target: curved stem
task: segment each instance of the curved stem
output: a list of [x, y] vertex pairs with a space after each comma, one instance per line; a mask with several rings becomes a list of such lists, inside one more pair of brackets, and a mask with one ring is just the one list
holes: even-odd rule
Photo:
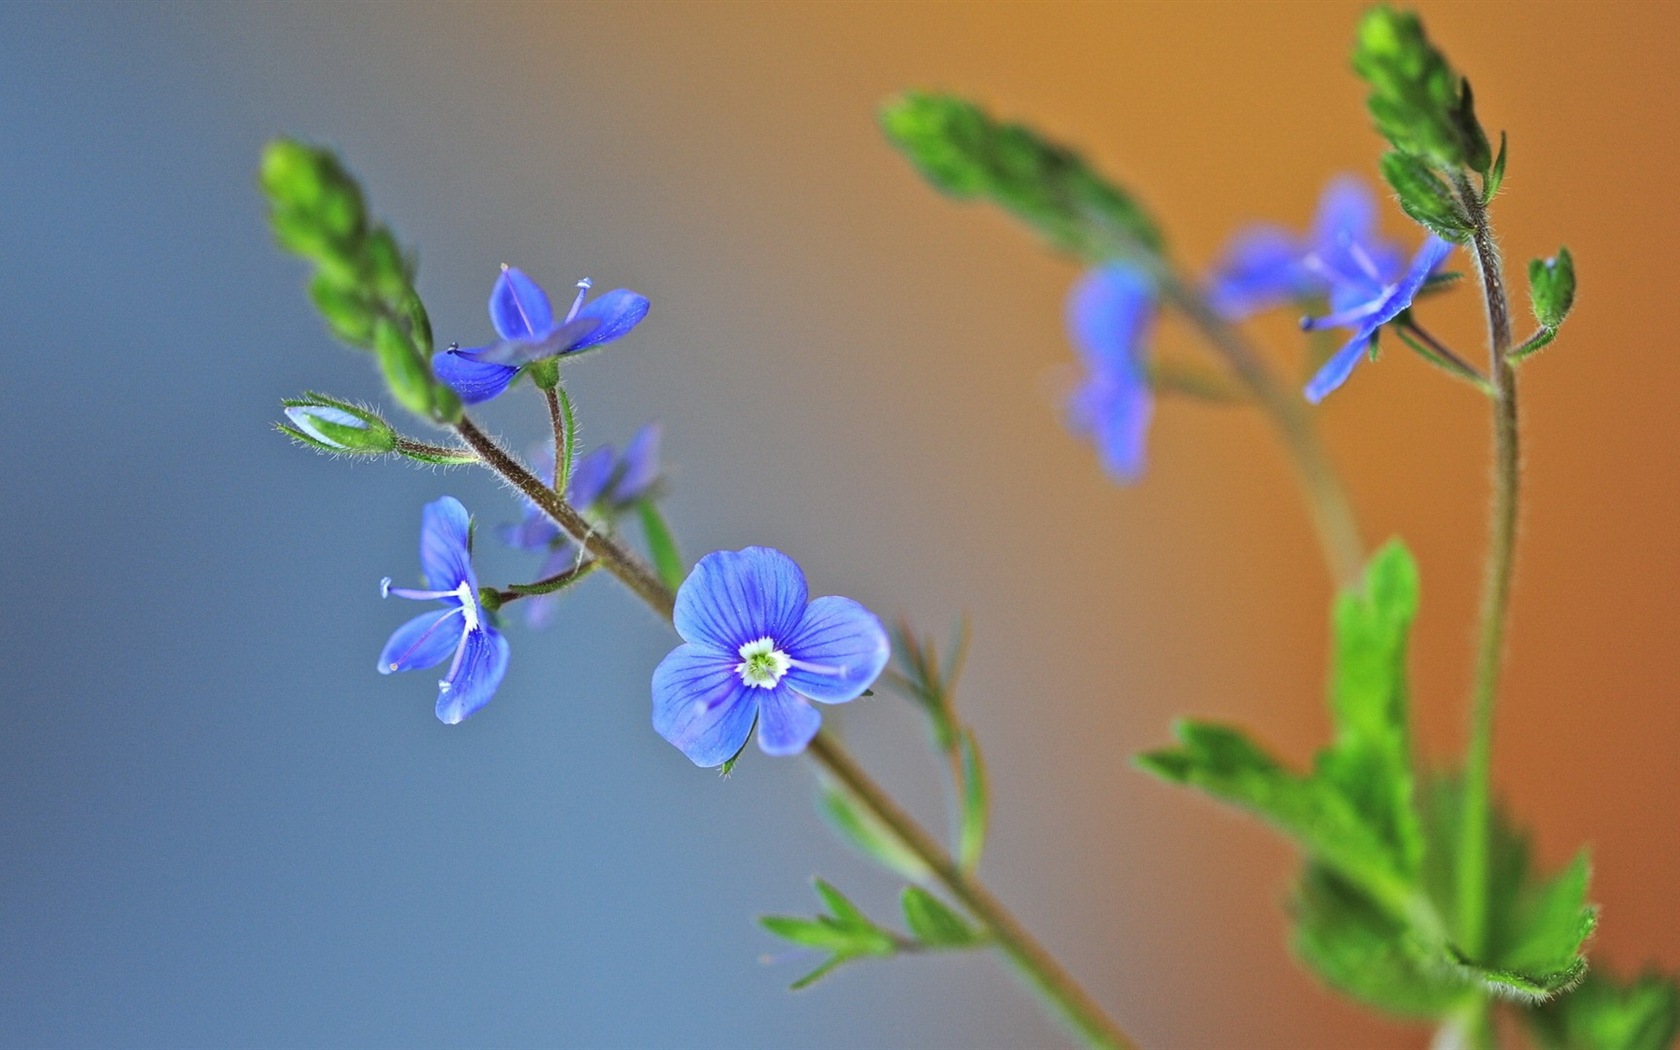
[[[925, 864], [935, 879], [979, 921], [1027, 982], [1089, 1046], [1114, 1050], [1129, 1050], [1135, 1045], [1056, 961], [976, 878], [964, 872], [939, 843], [909, 816], [855, 762], [837, 741], [824, 731], [806, 749], [811, 760], [842, 785], [886, 829]], [[471, 420], [463, 416], [455, 429], [480, 456], [483, 463], [526, 496], [591, 555], [664, 619], [671, 620], [675, 597], [641, 560], [610, 538], [596, 534], [578, 512], [479, 429]]]
[[1259, 355], [1235, 328], [1221, 318], [1191, 286], [1170, 271], [1156, 274], [1162, 297], [1182, 312], [1224, 358], [1240, 381], [1247, 387], [1279, 433], [1295, 465], [1330, 574], [1339, 590], [1356, 586], [1362, 571], [1365, 551], [1350, 500], [1318, 436], [1303, 399], [1282, 387]]
[[1490, 373], [1494, 420], [1494, 474], [1489, 543], [1480, 616], [1481, 622], [1471, 699], [1471, 724], [1467, 755], [1458, 873], [1459, 936], [1468, 955], [1477, 959], [1486, 948], [1491, 757], [1494, 715], [1504, 648], [1517, 529], [1519, 497], [1518, 406], [1516, 380], [1509, 358], [1511, 346], [1510, 308], [1502, 277], [1501, 258], [1483, 205], [1464, 178], [1459, 177], [1459, 192], [1474, 226], [1473, 245], [1483, 287], [1489, 329]]

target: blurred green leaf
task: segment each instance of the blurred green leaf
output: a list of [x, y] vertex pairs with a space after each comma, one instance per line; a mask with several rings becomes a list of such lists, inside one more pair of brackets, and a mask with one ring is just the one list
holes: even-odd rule
[[1162, 253], [1162, 237], [1156, 225], [1131, 195], [1098, 176], [1076, 152], [1050, 141], [1026, 125], [998, 122], [974, 103], [949, 95], [909, 92], [887, 103], [880, 114], [884, 133], [938, 190], [958, 198], [985, 198], [1017, 215], [1056, 247], [1092, 262], [1122, 252], [1153, 257]]
[[654, 567], [663, 583], [674, 592], [682, 585], [687, 571], [673, 536], [655, 501], [649, 497], [637, 502], [637, 511], [642, 529]]
[[965, 919], [929, 892], [913, 884], [905, 888], [901, 900], [901, 904], [907, 927], [913, 936], [926, 946], [937, 948], [958, 948], [974, 946], [984, 939]]
[[967, 872], [976, 869], [983, 853], [989, 825], [989, 791], [986, 771], [977, 740], [971, 730], [963, 729], [960, 739], [960, 761], [962, 796], [962, 810], [958, 853], [960, 866]]
[[1665, 1050], [1673, 1045], [1680, 1026], [1680, 992], [1671, 978], [1651, 971], [1623, 984], [1595, 969], [1576, 990], [1524, 1013], [1528, 1030], [1541, 1050]]
[[922, 860], [901, 843], [883, 826], [854, 803], [840, 787], [828, 787], [819, 800], [819, 811], [837, 834], [866, 857], [912, 881], [923, 881], [931, 874]]
[[1399, 151], [1451, 172], [1466, 167], [1487, 175], [1493, 162], [1489, 142], [1476, 117], [1470, 84], [1450, 67], [1442, 53], [1430, 42], [1417, 15], [1379, 6], [1367, 12], [1357, 30], [1353, 67], [1371, 89], [1366, 104], [1379, 132]]

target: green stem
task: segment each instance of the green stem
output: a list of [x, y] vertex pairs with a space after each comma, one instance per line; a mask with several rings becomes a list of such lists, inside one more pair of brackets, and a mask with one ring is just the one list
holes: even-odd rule
[[1482, 282], [1489, 330], [1490, 379], [1494, 422], [1493, 490], [1489, 542], [1480, 615], [1481, 622], [1471, 698], [1471, 725], [1467, 754], [1458, 871], [1458, 932], [1464, 951], [1472, 958], [1481, 958], [1486, 949], [1492, 741], [1495, 708], [1504, 649], [1518, 520], [1519, 482], [1518, 405], [1515, 375], [1510, 363], [1511, 331], [1509, 300], [1503, 285], [1501, 260], [1484, 206], [1462, 175], [1457, 188], [1474, 226], [1473, 246]]
[[[891, 799], [828, 733], [819, 733], [806, 750], [809, 757], [827, 774], [843, 785], [874, 819], [923, 862], [936, 880], [979, 921], [1027, 982], [1089, 1046], [1109, 1050], [1129, 1050], [1135, 1045], [1095, 1002], [977, 879], [963, 872], [947, 851]], [[667, 621], [672, 618], [675, 596], [637, 557], [611, 539], [596, 534], [578, 512], [479, 429], [464, 415], [455, 429], [480, 456], [483, 463], [526, 496], [591, 555]]]
[[576, 438], [576, 420], [572, 404], [564, 388], [557, 383], [553, 386], [544, 387], [543, 391], [549, 411], [553, 435], [556, 468], [554, 478], [554, 491], [564, 497], [567, 491], [574, 461]]
[[1217, 314], [1193, 286], [1164, 268], [1155, 275], [1164, 299], [1182, 312], [1224, 358], [1238, 379], [1246, 386], [1279, 433], [1297, 471], [1329, 571], [1339, 590], [1357, 586], [1362, 570], [1365, 551], [1349, 499], [1319, 437], [1301, 396], [1281, 386], [1261, 357], [1234, 327]]

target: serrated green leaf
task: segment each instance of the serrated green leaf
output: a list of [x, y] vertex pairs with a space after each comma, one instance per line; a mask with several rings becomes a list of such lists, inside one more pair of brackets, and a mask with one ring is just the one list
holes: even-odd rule
[[1471, 236], [1473, 227], [1450, 188], [1422, 159], [1397, 151], [1391, 151], [1382, 158], [1381, 171], [1407, 215], [1438, 236], [1461, 244]]
[[1132, 196], [1098, 176], [1076, 152], [1050, 141], [1029, 127], [997, 121], [971, 102], [948, 95], [910, 92], [886, 104], [881, 111], [881, 126], [891, 142], [907, 155], [929, 182], [945, 193], [959, 198], [982, 197], [1002, 206], [1032, 226], [1054, 246], [1094, 262], [1129, 247], [1133, 253], [1153, 257], [1161, 253], [1162, 239], [1158, 228]]
[[686, 569], [674, 538], [657, 505], [652, 499], [643, 498], [637, 502], [637, 510], [644, 537], [648, 545], [650, 557], [662, 582], [673, 591], [680, 588], [686, 576]]
[[1428, 962], [1428, 948], [1414, 943], [1406, 926], [1378, 907], [1350, 883], [1320, 865], [1308, 865], [1291, 905], [1295, 923], [1294, 948], [1304, 963], [1331, 987], [1354, 999], [1400, 1016], [1443, 1017], [1475, 994], [1461, 975]]
[[1541, 1050], [1667, 1050], [1674, 1042], [1680, 1026], [1680, 992], [1671, 978], [1651, 971], [1623, 985], [1596, 969], [1577, 990], [1523, 1013], [1525, 1024]]
[[964, 729], [960, 738], [960, 761], [962, 805], [958, 852], [960, 865], [967, 871], [973, 871], [977, 866], [983, 853], [989, 824], [989, 791], [986, 771], [977, 740], [971, 730]]
[[1333, 745], [1317, 757], [1317, 775], [1336, 785], [1388, 847], [1396, 869], [1414, 877], [1421, 861], [1423, 839], [1413, 799], [1414, 784], [1411, 766], [1406, 658], [1408, 634], [1418, 608], [1418, 577], [1415, 565], [1402, 543], [1393, 540], [1371, 558], [1362, 592], [1349, 592], [1338, 597], [1334, 613], [1335, 657], [1329, 700], [1337, 729]]
[[916, 881], [924, 880], [931, 874], [924, 862], [895, 838], [881, 824], [858, 807], [843, 790], [837, 787], [826, 788], [819, 799], [819, 811], [838, 835], [865, 856], [904, 877]]
[[1290, 836], [1310, 855], [1359, 886], [1398, 918], [1413, 911], [1415, 893], [1406, 874], [1397, 867], [1388, 845], [1333, 783], [1289, 772], [1237, 729], [1183, 719], [1174, 726], [1181, 747], [1139, 755], [1136, 761], [1143, 769], [1170, 781], [1195, 786], [1220, 799], [1256, 814]]
[[908, 929], [925, 946], [940, 948], [957, 948], [975, 945], [983, 939], [966, 920], [933, 895], [920, 887], [912, 885], [905, 888], [900, 902]]

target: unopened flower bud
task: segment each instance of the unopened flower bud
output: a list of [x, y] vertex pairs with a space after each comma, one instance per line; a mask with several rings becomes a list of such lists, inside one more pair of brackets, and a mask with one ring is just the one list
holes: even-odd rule
[[311, 397], [311, 399], [285, 402], [284, 411], [291, 425], [281, 427], [292, 436], [324, 450], [352, 454], [375, 455], [389, 453], [395, 449], [397, 442], [396, 434], [386, 422], [373, 412], [344, 403]]

